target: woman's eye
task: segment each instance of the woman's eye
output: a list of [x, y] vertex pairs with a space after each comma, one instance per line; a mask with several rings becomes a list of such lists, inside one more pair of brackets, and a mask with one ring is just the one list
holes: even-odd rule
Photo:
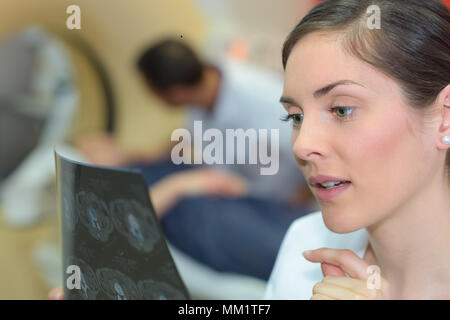
[[336, 113], [337, 117], [341, 119], [346, 119], [351, 118], [353, 111], [356, 108], [350, 107], [346, 107], [338, 106], [340, 107], [336, 107], [329, 109], [334, 113]]
[[293, 115], [292, 116], [292, 120], [295, 125], [299, 125], [301, 124], [303, 119], [303, 115], [299, 114], [295, 114]]
[[[346, 121], [351, 119], [353, 115], [354, 107], [349, 107], [337, 106], [339, 107], [334, 107], [330, 109], [331, 112], [336, 114], [337, 118], [338, 116], [339, 121]], [[285, 117], [280, 120], [285, 121], [292, 121], [294, 127], [300, 127], [302, 123], [304, 118], [304, 114], [290, 114], [285, 116]]]
[[300, 126], [303, 121], [304, 114], [290, 114], [281, 119], [283, 121], [292, 121], [293, 125], [296, 126]]

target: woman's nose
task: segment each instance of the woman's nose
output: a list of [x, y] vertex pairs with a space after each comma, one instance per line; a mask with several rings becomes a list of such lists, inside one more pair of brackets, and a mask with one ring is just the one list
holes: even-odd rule
[[300, 128], [297, 132], [296, 136], [293, 136], [293, 151], [297, 158], [304, 161], [311, 161], [319, 159], [322, 157], [324, 157], [326, 152], [324, 147], [325, 143], [325, 139], [322, 128], [317, 122], [309, 121], [304, 120]]

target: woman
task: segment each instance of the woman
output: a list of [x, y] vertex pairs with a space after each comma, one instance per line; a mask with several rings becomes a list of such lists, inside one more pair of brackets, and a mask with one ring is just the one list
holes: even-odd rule
[[[327, 0], [318, 5], [295, 27], [284, 44], [283, 57], [285, 84], [281, 102], [289, 114], [286, 119], [293, 122], [292, 145], [299, 165], [322, 210], [296, 220], [291, 226], [283, 241], [265, 296], [270, 299], [450, 299], [450, 80], [450, 16], [447, 8], [438, 0]], [[372, 28], [378, 10], [381, 28]], [[327, 181], [337, 181], [339, 185], [320, 185]]]

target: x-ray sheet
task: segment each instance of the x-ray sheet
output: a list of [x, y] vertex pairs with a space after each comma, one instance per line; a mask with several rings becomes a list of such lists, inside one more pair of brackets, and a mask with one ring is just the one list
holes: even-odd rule
[[56, 161], [58, 204], [62, 239], [62, 251], [64, 295], [66, 299], [108, 299], [121, 300], [144, 299], [189, 299], [189, 295], [170, 254], [161, 228], [153, 210], [144, 178], [137, 170], [115, 169], [92, 166], [72, 161], [56, 154]]

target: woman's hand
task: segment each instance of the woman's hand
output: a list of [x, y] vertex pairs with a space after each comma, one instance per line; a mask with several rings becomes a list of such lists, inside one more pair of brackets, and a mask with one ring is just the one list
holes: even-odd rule
[[382, 278], [380, 274], [372, 273], [377, 270], [371, 266], [352, 251], [326, 248], [321, 248], [316, 250], [304, 252], [304, 256], [308, 261], [321, 263], [321, 267], [324, 279], [314, 286], [312, 300], [360, 300], [387, 299], [388, 293], [388, 284], [386, 280]]
[[50, 300], [64, 300], [64, 293], [62, 288], [55, 288], [50, 291], [48, 296]]

